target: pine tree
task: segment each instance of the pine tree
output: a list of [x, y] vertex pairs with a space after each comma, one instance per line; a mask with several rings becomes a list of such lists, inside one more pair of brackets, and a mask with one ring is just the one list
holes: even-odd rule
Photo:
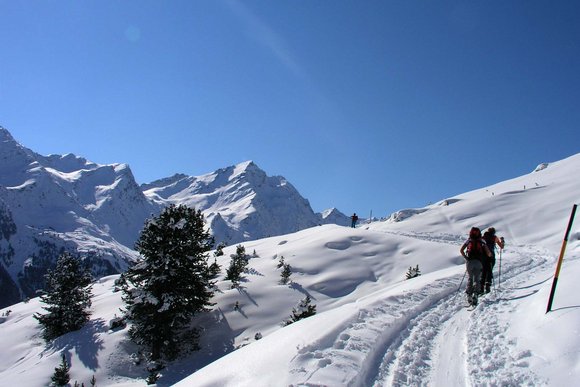
[[66, 333], [78, 330], [89, 320], [92, 293], [91, 286], [92, 279], [88, 269], [83, 267], [79, 258], [68, 253], [64, 253], [58, 257], [55, 270], [49, 270], [46, 276], [46, 289], [40, 297], [41, 302], [47, 304], [44, 308], [48, 313], [43, 315], [37, 313], [34, 316], [42, 327], [44, 338], [49, 341]]
[[232, 281], [232, 287], [236, 287], [239, 286], [239, 281], [243, 278], [242, 275], [246, 269], [249, 262], [248, 256], [246, 254], [244, 246], [238, 245], [236, 248], [236, 254], [230, 255], [230, 266], [226, 270], [226, 275], [225, 279]]
[[205, 227], [204, 218], [200, 211], [182, 205], [178, 206], [170, 205], [157, 217], [148, 220], [136, 245], [136, 249], [144, 259], [128, 270], [125, 275], [128, 286], [123, 289], [123, 299], [126, 305], [126, 316], [133, 324], [128, 333], [133, 341], [144, 348], [148, 360], [157, 361], [165, 358], [172, 360], [178, 356], [188, 341], [184, 337], [192, 337], [189, 327], [192, 317], [201, 312], [209, 311], [214, 283], [211, 278], [208, 266], [208, 253], [213, 245], [213, 239]]
[[281, 275], [280, 284], [286, 285], [290, 281], [290, 277], [292, 273], [292, 269], [290, 265], [285, 263], [286, 264], [283, 264]]
[[70, 380], [69, 370], [70, 372], [70, 366], [66, 360], [64, 352], [62, 353], [62, 357], [60, 365], [56, 367], [53, 375], [51, 378], [54, 386], [66, 386]]
[[225, 243], [221, 242], [222, 243], [218, 244], [214, 253], [215, 258], [216, 257], [223, 256], [224, 254], [223, 250], [226, 246]]
[[279, 261], [277, 265], [277, 267], [278, 269], [283, 267], [285, 263], [284, 256], [280, 256]]
[[408, 271], [406, 274], [406, 279], [409, 279], [417, 277], [421, 275], [419, 268], [419, 265], [417, 265], [416, 268], [409, 267]]
[[217, 259], [214, 258], [214, 262], [209, 266], [208, 271], [209, 275], [211, 279], [214, 279], [220, 274], [221, 270], [221, 266], [217, 263]]
[[312, 316], [316, 314], [316, 305], [311, 305], [311, 298], [312, 297], [308, 296], [301, 301], [297, 308], [293, 308], [292, 313], [289, 320], [285, 322], [285, 325], [289, 325], [295, 322], [308, 317]]

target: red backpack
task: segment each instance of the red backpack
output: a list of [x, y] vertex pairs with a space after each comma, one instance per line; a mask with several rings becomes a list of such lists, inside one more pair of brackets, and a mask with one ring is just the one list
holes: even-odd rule
[[476, 259], [481, 261], [484, 256], [484, 252], [482, 242], [480, 229], [476, 227], [472, 227], [470, 231], [469, 237], [469, 241], [467, 247], [467, 251], [466, 249], [468, 259]]
[[483, 243], [481, 239], [470, 239], [467, 246], [466, 253], [467, 251], [467, 256], [469, 260], [476, 259], [481, 261], [482, 260], [484, 256]]

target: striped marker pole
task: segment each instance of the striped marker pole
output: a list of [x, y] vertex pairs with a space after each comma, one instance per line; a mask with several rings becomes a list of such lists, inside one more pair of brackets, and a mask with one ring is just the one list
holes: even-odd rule
[[561, 267], [568, 240], [569, 234], [571, 230], [577, 207], [578, 205], [574, 204], [568, 225], [563, 242], [554, 277], [551, 290], [547, 308], [546, 313], [551, 311], [552, 304]]

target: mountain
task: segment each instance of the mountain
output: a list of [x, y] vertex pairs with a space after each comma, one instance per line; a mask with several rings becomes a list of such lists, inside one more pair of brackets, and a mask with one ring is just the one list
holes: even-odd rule
[[229, 244], [271, 236], [286, 234], [317, 225], [319, 220], [310, 205], [286, 179], [280, 176], [270, 177], [251, 160], [231, 167], [220, 169], [212, 173], [196, 177], [179, 174], [141, 186], [144, 193], [151, 201], [161, 205], [174, 204], [182, 204], [202, 210], [206, 219], [218, 242]]
[[[247, 251], [254, 251], [241, 289], [232, 289], [222, 273], [218, 278], [214, 310], [195, 319], [203, 331], [200, 350], [167, 365], [157, 386], [420, 385], [518, 385], [551, 386], [574, 385], [580, 377], [579, 359], [580, 337], [575, 333], [580, 322], [580, 309], [576, 298], [575, 279], [580, 273], [580, 231], [577, 218], [571, 229], [552, 311], [545, 313], [554, 271], [573, 204], [577, 203], [580, 181], [574, 177], [580, 168], [580, 153], [565, 160], [548, 163], [523, 176], [449, 198], [421, 209], [406, 209], [403, 216], [350, 228], [330, 224], [244, 243]], [[122, 304], [119, 292], [113, 292], [116, 275], [100, 279], [94, 286], [93, 314], [88, 325], [46, 346], [39, 338], [39, 326], [31, 315], [42, 310], [38, 298], [0, 310], [0, 339], [9, 350], [0, 354], [0, 378], [6, 385], [19, 384], [33, 387], [46, 385], [63, 352], [72, 365], [71, 378], [86, 383], [95, 374], [99, 386], [142, 386], [147, 370], [134, 359], [135, 348], [127, 339], [127, 328], [109, 329]], [[497, 252], [494, 288], [473, 312], [464, 309], [465, 267], [459, 249], [472, 226], [493, 227], [506, 239], [506, 249]], [[316, 315], [283, 328], [293, 309], [308, 295], [317, 308]], [[282, 256], [292, 268], [291, 285], [281, 285], [278, 263]], [[227, 246], [217, 263], [226, 268], [236, 246]], [[409, 281], [404, 278], [409, 267], [419, 266], [422, 275]]]
[[351, 226], [351, 220], [350, 216], [347, 216], [335, 208], [330, 208], [318, 214], [322, 224], [335, 224], [345, 226]]
[[63, 156], [41, 156], [17, 143], [6, 129], [0, 127], [0, 214], [2, 233], [0, 237], [0, 268], [1, 288], [0, 305], [5, 306], [31, 296], [44, 285], [44, 275], [62, 251], [67, 250], [83, 254], [95, 277], [121, 272], [137, 259], [137, 254], [127, 246], [137, 239], [139, 231], [138, 223], [153, 211], [153, 207], [134, 182], [132, 174], [128, 166], [121, 164], [101, 166], [71, 154]]
[[136, 182], [129, 166], [125, 164], [98, 165], [74, 154], [42, 156], [20, 145], [5, 128], [0, 127], [0, 308], [32, 296], [43, 287], [44, 275], [62, 251], [76, 252], [83, 256], [96, 277], [122, 272], [139, 258], [133, 247], [146, 220], [169, 204], [184, 204], [201, 210], [217, 242], [230, 244], [293, 232], [320, 224], [320, 219], [312, 210], [310, 205], [286, 179], [280, 176], [269, 177], [254, 163], [250, 161], [196, 177], [179, 174], [139, 186]]

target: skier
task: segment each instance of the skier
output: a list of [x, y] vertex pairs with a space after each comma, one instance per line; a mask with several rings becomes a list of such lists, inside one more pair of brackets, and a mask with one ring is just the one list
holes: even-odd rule
[[494, 227], [491, 227], [484, 233], [483, 238], [486, 244], [492, 255], [490, 258], [484, 257], [483, 266], [481, 288], [481, 293], [489, 293], [493, 279], [493, 269], [495, 265], [496, 261], [495, 256], [495, 245], [499, 246], [500, 249], [503, 249], [505, 245], [505, 241], [503, 237], [499, 238], [496, 235], [496, 231]]
[[482, 237], [480, 228], [472, 227], [469, 234], [469, 237], [460, 248], [460, 252], [466, 261], [466, 267], [468, 278], [466, 292], [469, 304], [473, 306], [477, 305], [479, 294], [481, 290], [481, 282], [482, 262], [484, 256], [491, 257], [491, 253]]
[[351, 221], [351, 227], [354, 228], [356, 227], [356, 224], [358, 220], [358, 215], [357, 217], [356, 213], [352, 213], [354, 214], [351, 216], [352, 223]]

